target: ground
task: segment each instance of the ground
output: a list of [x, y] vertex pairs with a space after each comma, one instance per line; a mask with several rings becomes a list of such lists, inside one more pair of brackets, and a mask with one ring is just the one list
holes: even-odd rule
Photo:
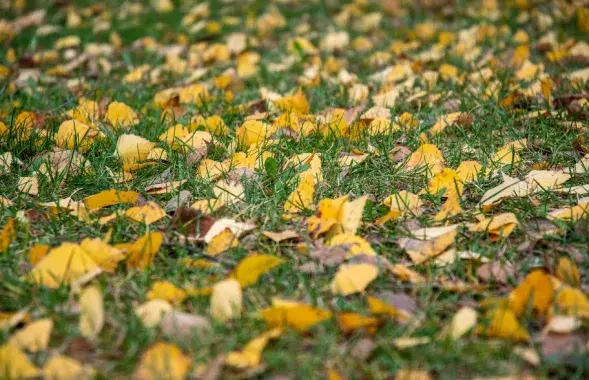
[[256, 1], [1, 1], [0, 6], [0, 156], [2, 210], [0, 218], [0, 366], [4, 377], [80, 378], [85, 377], [190, 378], [468, 378], [493, 376], [575, 378], [587, 377], [589, 303], [587, 299], [589, 182], [587, 137], [589, 60], [589, 7], [584, 1], [306, 0]]

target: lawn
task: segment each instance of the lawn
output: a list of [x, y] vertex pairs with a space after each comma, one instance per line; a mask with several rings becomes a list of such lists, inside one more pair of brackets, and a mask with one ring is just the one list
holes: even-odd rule
[[584, 1], [485, 0], [481, 1], [442, 0], [110, 1], [56, 1], [1, 0], [0, 13], [0, 378], [132, 378], [142, 379], [301, 378], [357, 379], [586, 378], [589, 373], [589, 224], [589, 8]]

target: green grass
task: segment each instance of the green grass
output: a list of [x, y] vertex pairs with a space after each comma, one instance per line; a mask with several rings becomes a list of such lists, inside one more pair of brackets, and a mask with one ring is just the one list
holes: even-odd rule
[[[431, 93], [441, 94], [440, 100], [415, 107], [404, 101], [408, 96], [403, 94], [392, 109], [393, 118], [408, 111], [421, 123], [417, 129], [355, 140], [315, 134], [297, 140], [286, 136], [268, 150], [273, 153], [277, 169], [260, 169], [255, 179], [245, 181], [245, 203], [217, 211], [214, 215], [255, 221], [256, 229], [239, 244], [215, 259], [220, 264], [208, 270], [184, 267], [183, 258], [205, 257], [202, 246], [183, 248], [173, 240], [168, 217], [150, 228], [163, 230], [171, 240], [160, 251], [152, 267], [144, 271], [128, 271], [123, 263], [113, 275], [103, 274], [92, 282], [103, 291], [107, 322], [85, 363], [96, 367], [99, 378], [128, 377], [134, 370], [142, 353], [153, 343], [168, 339], [158, 328], [145, 328], [132, 309], [143, 302], [154, 281], [166, 280], [180, 287], [206, 287], [228, 275], [238, 261], [254, 250], [282, 257], [286, 262], [262, 277], [258, 283], [244, 291], [243, 317], [228, 323], [214, 323], [210, 334], [172, 341], [197, 365], [206, 364], [219, 355], [242, 348], [250, 340], [268, 329], [257, 312], [270, 305], [272, 297], [297, 300], [337, 312], [369, 313], [364, 295], [333, 296], [328, 287], [337, 268], [328, 268], [321, 274], [303, 274], [297, 267], [312, 260], [297, 251], [294, 243], [271, 243], [260, 231], [296, 229], [310, 242], [303, 220], [284, 221], [282, 207], [296, 185], [296, 172], [281, 169], [288, 158], [298, 153], [321, 152], [323, 182], [316, 187], [314, 201], [348, 194], [351, 199], [369, 194], [360, 235], [369, 240], [378, 254], [393, 263], [406, 263], [409, 257], [395, 244], [397, 238], [407, 235], [403, 218], [380, 227], [370, 224], [388, 210], [379, 203], [390, 194], [402, 190], [418, 193], [432, 177], [424, 171], [407, 172], [386, 155], [399, 143], [414, 151], [420, 146], [420, 138], [445, 111], [442, 106], [447, 99], [461, 99], [460, 110], [475, 116], [471, 127], [454, 126], [429, 139], [443, 152], [447, 168], [455, 168], [464, 160], [476, 160], [490, 169], [494, 153], [508, 141], [526, 138], [531, 144], [521, 152], [522, 161], [499, 169], [504, 173], [522, 179], [534, 163], [546, 162], [552, 167], [572, 167], [579, 159], [573, 149], [575, 139], [588, 133], [567, 131], [562, 122], [582, 120], [558, 108], [552, 117], [525, 118], [526, 111], [499, 107], [495, 99], [485, 99], [481, 91], [470, 89], [468, 79], [462, 84], [439, 80]], [[148, 230], [121, 217], [109, 226], [82, 223], [65, 213], [32, 219], [39, 202], [57, 201], [71, 195], [77, 200], [106, 189], [133, 189], [145, 195], [144, 187], [168, 169], [174, 180], [188, 179], [181, 189], [190, 191], [195, 199], [212, 197], [214, 184], [199, 177], [184, 155], [159, 144], [168, 151], [169, 160], [136, 171], [133, 181], [115, 185], [106, 172], [120, 172], [121, 164], [114, 154], [119, 131], [106, 130], [107, 137], [84, 153], [92, 171], [50, 179], [41, 177], [38, 197], [31, 198], [17, 191], [19, 177], [31, 175], [42, 164], [37, 155], [52, 149], [57, 128], [82, 95], [88, 99], [123, 101], [139, 113], [140, 123], [128, 131], [154, 142], [173, 122], [160, 120], [161, 111], [153, 106], [153, 94], [163, 89], [181, 85], [188, 75], [163, 74], [161, 83], [126, 84], [121, 81], [128, 68], [147, 63], [157, 68], [166, 62], [159, 54], [131, 48], [132, 43], [149, 35], [164, 45], [175, 43], [178, 34], [183, 33], [191, 44], [222, 42], [227, 34], [241, 30], [255, 37], [256, 31], [242, 25], [224, 26], [218, 36], [202, 31], [192, 34], [179, 22], [195, 2], [175, 2], [174, 12], [158, 15], [146, 1], [140, 14], [119, 19], [128, 2], [100, 1], [112, 18], [110, 30], [95, 34], [92, 27], [98, 16], [85, 17], [83, 26], [72, 30], [65, 26], [66, 8], [27, 1], [27, 11], [47, 7], [46, 24], [61, 25], [56, 33], [38, 38], [33, 27], [2, 43], [2, 53], [12, 48], [18, 58], [31, 56], [36, 52], [51, 49], [58, 38], [77, 34], [83, 42], [77, 53], [90, 42], [108, 43], [110, 32], [118, 32], [124, 47], [108, 59], [113, 72], [90, 77], [89, 66], [80, 66], [66, 78], [83, 78], [88, 87], [79, 93], [69, 91], [64, 78], [14, 91], [9, 84], [18, 76], [18, 66], [0, 55], [0, 64], [11, 68], [14, 74], [0, 81], [0, 121], [11, 127], [19, 111], [32, 111], [47, 115], [40, 145], [33, 145], [37, 138], [22, 139], [11, 133], [0, 142], [0, 153], [10, 152], [24, 164], [12, 166], [10, 174], [2, 175], [0, 195], [15, 202], [13, 207], [1, 207], [0, 225], [10, 217], [18, 217], [17, 236], [8, 250], [0, 255], [0, 312], [14, 312], [27, 307], [33, 319], [49, 317], [54, 323], [49, 350], [62, 353], [80, 334], [77, 327], [79, 315], [68, 286], [50, 289], [29, 283], [22, 276], [31, 269], [26, 252], [36, 243], [52, 245], [103, 236], [112, 228], [112, 244], [133, 241]], [[589, 371], [589, 362], [583, 352], [561, 361], [543, 360], [539, 367], [531, 367], [511, 351], [518, 344], [471, 335], [455, 342], [438, 336], [460, 306], [507, 294], [512, 288], [492, 284], [481, 292], [452, 293], [439, 287], [435, 281], [442, 275], [472, 283], [473, 270], [462, 261], [441, 269], [429, 264], [412, 267], [430, 280], [424, 285], [407, 284], [388, 274], [382, 274], [367, 288], [367, 295], [387, 290], [406, 293], [418, 300], [417, 324], [405, 325], [386, 320], [373, 337], [377, 348], [368, 359], [354, 358], [350, 352], [363, 333], [342, 334], [334, 317], [302, 335], [289, 330], [266, 346], [260, 368], [249, 374], [256, 379], [284, 375], [296, 378], [323, 378], [331, 367], [347, 378], [389, 378], [402, 368], [423, 368], [436, 378], [447, 379], [531, 373], [539, 377], [584, 378]], [[493, 243], [483, 234], [459, 233], [455, 248], [515, 263], [519, 276], [510, 284], [515, 286], [532, 267], [552, 268], [559, 255], [553, 247], [574, 248], [586, 256], [589, 245], [586, 217], [576, 224], [562, 223], [563, 232], [536, 245], [532, 252], [521, 252], [516, 248], [526, 240], [527, 223], [555, 208], [576, 204], [576, 196], [547, 191], [537, 196], [506, 200], [492, 212], [515, 212], [521, 224], [509, 238]], [[336, 54], [350, 72], [358, 76], [358, 83], [368, 83], [369, 76], [387, 67], [373, 67], [368, 60], [372, 52], [388, 51], [392, 39], [406, 39], [416, 23], [429, 20], [439, 23], [438, 31], [455, 32], [483, 23], [510, 28], [507, 35], [480, 41], [478, 46], [501, 61], [502, 54], [518, 45], [510, 38], [519, 28], [527, 31], [533, 44], [544, 34], [528, 23], [518, 24], [516, 17], [523, 11], [501, 3], [501, 17], [495, 21], [470, 16], [463, 10], [474, 5], [460, 0], [448, 16], [409, 6], [406, 17], [384, 16], [378, 31], [371, 35], [350, 29], [350, 40], [364, 34], [373, 40], [374, 48], [368, 53], [358, 53], [351, 47]], [[277, 5], [288, 24], [265, 39], [257, 36], [259, 46], [250, 48], [261, 55], [260, 73], [244, 81], [243, 89], [234, 93], [234, 105], [259, 99], [260, 86], [283, 94], [299, 86], [298, 80], [313, 57], [305, 56], [285, 72], [270, 72], [266, 64], [286, 62], [288, 38], [296, 36], [296, 28], [306, 21], [314, 30], [308, 39], [317, 46], [328, 29], [341, 29], [332, 22], [345, 1], [303, 1]], [[206, 156], [221, 161], [229, 157], [227, 148], [247, 114], [234, 109], [215, 88], [212, 99], [200, 107], [192, 107], [176, 122], [187, 123], [191, 114], [220, 115], [231, 130]], [[318, 114], [328, 107], [352, 107], [345, 90], [323, 79], [318, 87], [303, 88], [313, 113]], [[451, 223], [472, 222], [483, 193], [501, 182], [499, 175], [482, 177], [467, 186], [461, 203], [464, 213], [451, 219]], [[250, 14], [257, 18], [271, 7], [264, 1], [225, 3], [211, 1], [209, 22], [236, 15], [244, 24]], [[531, 46], [531, 61], [544, 64], [552, 79], [584, 66], [578, 63], [552, 63]], [[336, 163], [340, 153], [358, 149], [366, 152], [370, 146], [385, 154], [371, 154], [364, 162], [345, 171]], [[584, 37], [573, 22], [554, 17], [553, 29], [561, 42]], [[443, 203], [441, 196], [424, 195], [424, 214], [414, 218], [425, 226], [433, 225], [433, 217]], [[406, 335], [432, 337], [432, 343], [398, 351], [391, 340]], [[185, 312], [208, 315], [209, 297], [189, 297], [180, 308]], [[466, 73], [475, 71], [463, 58], [449, 55], [439, 62], [424, 63], [424, 69], [436, 71], [440, 63], [451, 63]], [[514, 69], [497, 69], [494, 78], [502, 82], [501, 99], [508, 95]], [[214, 78], [235, 65], [235, 60], [209, 66], [203, 81], [214, 83]], [[541, 323], [532, 318], [526, 325], [534, 334], [532, 346], [540, 344]], [[588, 90], [587, 84], [576, 91], [564, 83], [553, 90], [553, 97]], [[41, 367], [51, 355], [47, 350], [29, 357]], [[588, 259], [579, 263], [583, 286], [587, 290]], [[589, 174], [576, 174], [567, 184], [588, 183]], [[174, 194], [146, 197], [164, 205]], [[0, 330], [0, 343], [5, 343], [15, 330]], [[555, 5], [548, 2], [538, 5], [539, 10], [550, 13]], [[71, 4], [78, 12], [91, 2], [75, 1]], [[223, 377], [245, 376], [225, 367]], [[530, 111], [546, 108], [542, 102], [532, 102]], [[2, 11], [9, 20], [19, 16], [14, 10]], [[428, 50], [434, 43], [426, 40], [417, 51]], [[371, 2], [364, 11], [378, 11], [381, 7]], [[65, 60], [58, 62], [37, 67], [41, 72]], [[324, 62], [330, 54], [322, 51], [319, 55]], [[586, 320], [580, 334], [588, 334]], [[110, 212], [127, 206], [109, 207]]]

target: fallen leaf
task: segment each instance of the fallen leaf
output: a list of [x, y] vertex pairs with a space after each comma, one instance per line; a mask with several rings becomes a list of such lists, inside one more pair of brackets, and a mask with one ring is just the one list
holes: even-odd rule
[[581, 327], [581, 321], [577, 318], [573, 316], [555, 315], [550, 318], [550, 319], [544, 329], [543, 334], [551, 333], [564, 334], [570, 333], [576, 330]]
[[457, 230], [452, 230], [430, 240], [419, 240], [405, 237], [398, 239], [397, 243], [400, 248], [404, 249], [415, 264], [419, 264], [423, 263], [429, 259], [440, 254], [454, 243], [455, 238], [457, 234]]
[[283, 260], [275, 256], [256, 253], [252, 253], [239, 262], [232, 274], [232, 277], [236, 279], [240, 284], [241, 288], [245, 288], [256, 283], [261, 276], [273, 268], [283, 263]]
[[8, 218], [0, 234], [0, 252], [6, 251], [9, 247], [16, 235], [15, 224], [15, 218]]
[[523, 314], [527, 309], [530, 306], [541, 315], [545, 315], [553, 301], [555, 293], [553, 285], [550, 276], [541, 270], [535, 270], [530, 273], [518, 287], [512, 291], [509, 297], [509, 308], [518, 316]]
[[135, 204], [139, 195], [136, 191], [121, 191], [112, 189], [110, 190], [105, 190], [98, 193], [85, 198], [83, 201], [89, 211], [93, 211], [109, 206], [121, 204]]
[[81, 379], [81, 380], [94, 378], [95, 374], [95, 370], [91, 367], [87, 365], [84, 365], [74, 359], [61, 355], [55, 355], [48, 360], [43, 368], [43, 375], [44, 379], [58, 380], [67, 379]]
[[184, 339], [195, 333], [203, 334], [211, 331], [212, 327], [208, 319], [202, 316], [194, 314], [185, 313], [173, 310], [169, 310], [161, 320], [160, 327], [163, 333], [171, 337], [178, 339]]
[[161, 299], [166, 301], [173, 305], [178, 306], [184, 302], [188, 295], [186, 291], [182, 289], [177, 287], [171, 283], [166, 281], [155, 281], [150, 290], [147, 294], [147, 299], [150, 300], [157, 299]]
[[299, 239], [300, 237], [299, 233], [297, 231], [293, 230], [287, 230], [279, 232], [263, 231], [262, 234], [267, 237], [273, 241], [277, 243], [287, 240]]
[[133, 377], [139, 379], [144, 380], [159, 379], [163, 378], [172, 379], [184, 379], [192, 366], [192, 360], [186, 356], [174, 344], [163, 342], [158, 342], [151, 346], [141, 357], [140, 361], [137, 366]]
[[155, 144], [139, 136], [132, 134], [124, 134], [118, 137], [116, 150], [117, 156], [124, 162], [122, 163], [131, 164], [141, 162], [146, 160], [149, 153], [155, 145]]
[[331, 284], [331, 291], [334, 293], [344, 295], [344, 296], [364, 291], [367, 286], [378, 276], [378, 269], [376, 266], [369, 264], [345, 264], [340, 266]]
[[150, 328], [159, 325], [162, 320], [167, 313], [173, 310], [172, 305], [168, 302], [164, 300], [160, 299], [156, 299], [145, 302], [144, 304], [137, 306], [134, 311], [137, 316], [142, 322], [144, 326]]
[[8, 344], [18, 349], [26, 350], [32, 353], [46, 350], [48, 345], [53, 326], [53, 320], [46, 318], [29, 323], [23, 328], [12, 335], [8, 341]]
[[579, 270], [575, 264], [569, 258], [565, 257], [561, 257], [558, 262], [556, 270], [556, 277], [565, 283], [573, 287], [578, 287], [581, 281], [580, 276]]
[[48, 254], [38, 262], [36, 266], [29, 272], [28, 278], [37, 283], [52, 288], [56, 288], [63, 284], [72, 284], [78, 282], [83, 279], [90, 279], [101, 273], [101, 269], [94, 261], [79, 245], [71, 243], [64, 243], [59, 246], [50, 250]]
[[163, 243], [164, 237], [162, 233], [156, 231], [148, 233], [135, 242], [129, 247], [128, 252], [127, 267], [143, 270], [151, 266], [154, 258]]
[[484, 314], [483, 319], [487, 321], [487, 324], [483, 323], [478, 325], [477, 334], [486, 336], [525, 342], [529, 341], [530, 337], [528, 333], [520, 324], [515, 313], [509, 309], [502, 307], [498, 307]]
[[262, 352], [270, 339], [274, 339], [278, 337], [282, 334], [282, 328], [274, 328], [249, 341], [241, 351], [233, 351], [227, 354], [225, 361], [225, 364], [238, 369], [252, 368], [257, 366], [260, 364]]
[[116, 128], [124, 128], [126, 129], [139, 123], [139, 119], [137, 113], [130, 107], [124, 103], [114, 101], [116, 102], [111, 102], [108, 106], [105, 117], [106, 121]]
[[402, 322], [406, 322], [411, 318], [417, 310], [417, 304], [413, 298], [401, 293], [383, 292], [376, 297], [370, 296], [367, 299], [369, 308], [371, 313], [377, 315], [385, 314]]
[[27, 357], [22, 351], [10, 344], [6, 343], [0, 347], [0, 367], [4, 376], [9, 379], [14, 379], [35, 378], [40, 376], [41, 372]]
[[478, 223], [469, 227], [469, 230], [475, 232], [485, 232], [489, 233], [491, 241], [494, 241], [499, 239], [508, 237], [519, 223], [514, 213], [502, 213], [482, 220]]
[[331, 318], [331, 313], [330, 311], [303, 304], [296, 302], [278, 300], [274, 299], [273, 306], [260, 311], [262, 317], [271, 328], [289, 326], [299, 333], [304, 333], [317, 324]]
[[39, 190], [39, 186], [37, 177], [31, 176], [33, 177], [20, 177], [17, 184], [17, 187], [20, 192], [25, 193], [29, 195], [34, 196], [38, 195]]
[[240, 316], [242, 307], [242, 291], [239, 282], [234, 279], [228, 279], [216, 283], [213, 287], [210, 303], [210, 313], [213, 318], [221, 322], [225, 322]]
[[398, 349], [405, 349], [427, 344], [431, 342], [431, 338], [427, 337], [407, 337], [405, 338], [398, 338], [393, 340], [393, 342], [394, 346]]
[[105, 319], [102, 293], [100, 291], [97, 287], [88, 287], [82, 291], [79, 298], [80, 312], [79, 329], [82, 336], [89, 340], [95, 340], [103, 327]]
[[374, 334], [379, 324], [379, 319], [372, 317], [367, 317], [360, 314], [354, 313], [340, 313], [336, 315], [337, 322], [340, 328], [343, 332], [347, 334], [354, 331], [362, 329], [371, 334]]
[[149, 225], [153, 223], [158, 221], [166, 216], [166, 213], [164, 209], [160, 207], [157, 203], [151, 201], [146, 204], [142, 206], [137, 206], [130, 208], [125, 212], [125, 216], [130, 219], [138, 223], [143, 223]]
[[476, 326], [478, 318], [478, 313], [473, 309], [469, 307], [464, 306], [454, 315], [450, 324], [448, 327], [447, 333], [454, 341], [462, 337]]

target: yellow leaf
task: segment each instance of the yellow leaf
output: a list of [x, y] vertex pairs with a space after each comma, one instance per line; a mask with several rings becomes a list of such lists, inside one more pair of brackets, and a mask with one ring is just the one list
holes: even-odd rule
[[556, 290], [553, 307], [559, 312], [568, 315], [586, 319], [589, 319], [589, 301], [586, 295], [579, 289], [564, 285]]
[[187, 297], [188, 296], [186, 291], [182, 289], [177, 287], [169, 282], [165, 281], [156, 281], [152, 286], [151, 290], [147, 294], [147, 300], [162, 299], [176, 306], [182, 304]]
[[79, 329], [82, 336], [90, 340], [95, 340], [102, 329], [105, 319], [103, 302], [103, 298], [100, 291], [97, 287], [93, 286], [84, 289], [81, 293], [79, 298], [80, 312]]
[[387, 315], [396, 319], [403, 322], [409, 320], [412, 316], [405, 311], [389, 304], [375, 297], [369, 296], [368, 295], [367, 299], [370, 312], [375, 315]]
[[23, 328], [12, 335], [8, 341], [9, 344], [19, 349], [35, 353], [33, 352], [43, 351], [47, 349], [52, 329], [53, 329], [53, 323], [51, 319], [47, 318], [29, 323]]
[[238, 281], [234, 279], [229, 279], [216, 283], [213, 287], [210, 303], [210, 312], [212, 317], [222, 322], [225, 322], [240, 316], [242, 307], [242, 291]]
[[295, 94], [285, 96], [275, 101], [274, 103], [279, 110], [286, 112], [294, 112], [300, 115], [304, 115], [309, 113], [310, 107], [308, 102], [303, 92], [299, 89]]
[[164, 239], [164, 237], [162, 233], [156, 231], [148, 233], [135, 242], [128, 250], [129, 256], [128, 255], [127, 266], [129, 268], [134, 268], [142, 270], [145, 269], [151, 265], [156, 254], [159, 250]]
[[218, 234], [212, 238], [212, 239], [207, 245], [205, 249], [206, 253], [211, 256], [215, 256], [220, 254], [226, 251], [231, 248], [239, 246], [239, 240], [232, 231], [228, 227]]
[[431, 380], [431, 377], [427, 371], [419, 369], [401, 369], [395, 374], [394, 380]]
[[492, 161], [505, 165], [517, 163], [522, 160], [518, 152], [524, 149], [527, 145], [527, 139], [522, 139], [520, 140], [512, 141], [507, 143], [492, 157]]
[[8, 219], [0, 233], [0, 252], [3, 252], [7, 250], [12, 242], [16, 234], [15, 227], [15, 222], [14, 218], [8, 218]]
[[550, 276], [541, 270], [535, 270], [528, 274], [519, 286], [512, 291], [509, 297], [509, 308], [518, 316], [523, 314], [527, 309], [529, 305], [541, 315], [546, 315], [549, 308], [552, 303], [555, 294], [553, 285]]
[[178, 380], [185, 379], [192, 365], [192, 360], [186, 356], [174, 345], [170, 343], [158, 342], [153, 345], [143, 354], [139, 363], [135, 371], [134, 378], [145, 380], [167, 379], [172, 380]]
[[141, 223], [145, 223], [147, 226], [167, 216], [165, 210], [156, 203], [151, 201], [146, 204], [142, 206], [136, 206], [128, 209], [125, 213], [126, 217], [136, 222]]
[[115, 101], [109, 104], [106, 112], [105, 119], [106, 121], [116, 128], [120, 128], [121, 127], [126, 129], [139, 123], [139, 119], [137, 113], [130, 107], [124, 103]]
[[390, 269], [392, 273], [403, 281], [407, 281], [414, 284], [420, 284], [425, 283], [426, 279], [422, 275], [417, 272], [412, 270], [405, 266], [401, 264], [395, 264]]
[[351, 235], [355, 235], [361, 223], [364, 207], [367, 201], [367, 197], [366, 195], [359, 198], [354, 201], [345, 203], [342, 208], [340, 219], [340, 222], [344, 230], [344, 233]]
[[[467, 114], [460, 112], [456, 112], [447, 114], [440, 116], [436, 122], [431, 128], [429, 132], [433, 135], [436, 134], [441, 133], [446, 127], [450, 126], [458, 121], [463, 115], [467, 116]], [[439, 68], [442, 70], [444, 66], [449, 66], [451, 65], [443, 65]], [[452, 76], [456, 79], [457, 72]], [[442, 72], [442, 78], [446, 79], [444, 74]], [[452, 66], [455, 70], [457, 68]]]
[[429, 240], [421, 240], [404, 237], [399, 239], [397, 242], [400, 248], [404, 249], [415, 264], [420, 264], [440, 254], [453, 244], [457, 234], [457, 230], [450, 230], [450, 231]]
[[551, 220], [561, 220], [566, 221], [575, 222], [583, 218], [587, 218], [589, 215], [589, 202], [584, 202], [574, 206], [561, 209], [555, 210], [551, 212], [546, 217]]
[[80, 246], [105, 272], [114, 273], [115, 270], [119, 262], [125, 258], [124, 254], [118, 249], [106, 243], [102, 239], [96, 238], [93, 239], [87, 238], [81, 241]]
[[237, 140], [244, 146], [248, 147], [254, 144], [259, 144], [267, 140], [274, 131], [274, 128], [270, 125], [261, 121], [257, 120], [247, 120], [239, 127], [235, 131]]
[[296, 214], [307, 209], [312, 205], [315, 189], [316, 182], [315, 177], [311, 172], [302, 177], [297, 187], [289, 196], [284, 206], [285, 213], [290, 214]]
[[480, 335], [525, 342], [529, 341], [530, 337], [528, 333], [520, 324], [515, 313], [510, 309], [503, 307], [496, 307], [485, 314], [488, 325], [483, 324], [478, 326], [477, 333]]
[[218, 200], [223, 204], [228, 205], [237, 204], [235, 203], [243, 202], [245, 198], [245, 189], [243, 185], [239, 182], [230, 182], [222, 180], [216, 183], [213, 191]]
[[573, 287], [578, 287], [580, 284], [580, 274], [576, 264], [566, 257], [560, 257], [556, 270], [556, 277], [565, 283]]
[[150, 328], [159, 325], [161, 321], [168, 311], [174, 310], [172, 306], [169, 302], [161, 299], [154, 299], [144, 303], [135, 308], [134, 312], [146, 327]]
[[441, 171], [444, 167], [444, 159], [441, 152], [435, 145], [431, 144], [423, 144], [410, 156], [408, 161], [406, 165], [407, 170], [413, 170], [419, 167], [426, 166], [429, 171], [434, 175]]
[[91, 367], [87, 365], [83, 365], [79, 362], [71, 358], [61, 355], [56, 355], [47, 361], [43, 369], [43, 378], [49, 380], [63, 380], [76, 379], [78, 380], [93, 379], [95, 375], [95, 370]]
[[374, 334], [378, 327], [379, 323], [379, 319], [372, 317], [367, 317], [360, 314], [354, 313], [341, 313], [336, 316], [338, 324], [342, 331], [346, 334], [357, 330], [362, 329], [370, 334]]
[[219, 162], [209, 159], [205, 159], [201, 161], [199, 166], [197, 170], [197, 174], [201, 177], [208, 180], [214, 180], [218, 178], [229, 171], [229, 163], [223, 163]]
[[376, 266], [369, 264], [345, 264], [340, 266], [331, 285], [331, 291], [336, 294], [347, 295], [364, 291], [367, 286], [378, 276], [378, 269]]
[[29, 360], [25, 354], [17, 348], [9, 344], [0, 345], [0, 367], [2, 370], [3, 377], [10, 379], [16, 379], [37, 378], [41, 374], [39, 369], [32, 363]]
[[255, 284], [262, 275], [283, 262], [283, 260], [275, 256], [255, 253], [253, 253], [241, 260], [233, 272], [232, 275], [239, 283], [242, 288], [244, 288]]
[[407, 213], [418, 215], [422, 212], [421, 211], [422, 203], [418, 195], [409, 192], [405, 190], [402, 190], [397, 193], [389, 195], [388, 197], [384, 199], [382, 203], [390, 208], [391, 211], [400, 211], [402, 214]]
[[296, 302], [287, 302], [275, 299], [272, 306], [261, 311], [262, 317], [270, 327], [279, 327], [290, 326], [298, 332], [303, 333], [307, 331], [312, 327], [321, 322], [325, 321], [331, 317], [331, 313], [327, 310], [317, 308]]
[[155, 144], [139, 136], [132, 134], [124, 134], [118, 137], [116, 151], [117, 155], [124, 163], [128, 164], [140, 162], [146, 160], [149, 153], [155, 145]]
[[444, 168], [432, 178], [425, 190], [427, 192], [431, 194], [436, 195], [443, 190], [445, 191], [444, 194], [445, 197], [454, 197], [458, 198], [462, 195], [464, 184], [460, 179], [457, 173], [452, 169]]
[[359, 236], [354, 235], [342, 234], [333, 236], [326, 245], [332, 247], [330, 246], [345, 245], [349, 245], [349, 257], [351, 257], [362, 254], [376, 256], [376, 253], [373, 249], [368, 241]]
[[453, 316], [451, 324], [448, 327], [447, 333], [452, 339], [457, 340], [463, 336], [476, 326], [478, 318], [478, 314], [477, 311], [467, 306], [464, 306]]
[[488, 232], [492, 241], [502, 238], [507, 238], [519, 223], [514, 213], [503, 213], [482, 220], [477, 224], [470, 226], [469, 230], [475, 232]]
[[84, 203], [89, 211], [100, 209], [104, 207], [121, 204], [135, 204], [136, 201], [139, 194], [134, 191], [120, 191], [112, 189], [110, 190], [105, 190], [93, 195], [89, 196], [84, 199]]
[[260, 364], [262, 352], [270, 339], [274, 339], [278, 337], [282, 334], [282, 328], [274, 328], [249, 341], [242, 351], [235, 351], [228, 353], [225, 360], [225, 364], [238, 369], [252, 368], [257, 366]]
[[26, 309], [23, 309], [17, 312], [0, 312], [0, 330], [7, 330], [16, 326], [24, 322], [28, 321], [29, 315]]
[[17, 187], [20, 192], [25, 193], [29, 195], [34, 196], [38, 195], [39, 190], [39, 186], [37, 177], [33, 176], [29, 177], [20, 177], [17, 184]]
[[32, 281], [51, 288], [56, 288], [63, 284], [72, 284], [81, 280], [91, 278], [101, 273], [101, 269], [87, 253], [76, 244], [70, 243], [64, 243], [59, 246], [50, 250], [48, 254], [38, 262], [36, 266], [29, 272], [28, 276]]
[[465, 183], [471, 182], [477, 180], [483, 168], [481, 164], [476, 161], [462, 161], [456, 170], [459, 180]]
[[74, 120], [67, 120], [62, 123], [59, 128], [56, 137], [56, 145], [65, 149], [77, 149], [85, 152], [92, 144], [95, 137], [99, 135], [99, 132], [80, 121]]
[[191, 131], [186, 127], [181, 124], [176, 124], [167, 130], [158, 137], [159, 140], [164, 142], [169, 145], [173, 145], [177, 138], [180, 138], [190, 134]]
[[445, 202], [442, 206], [440, 210], [434, 217], [434, 221], [439, 222], [451, 217], [461, 214], [463, 210], [460, 205], [459, 198], [458, 196], [450, 196]]

